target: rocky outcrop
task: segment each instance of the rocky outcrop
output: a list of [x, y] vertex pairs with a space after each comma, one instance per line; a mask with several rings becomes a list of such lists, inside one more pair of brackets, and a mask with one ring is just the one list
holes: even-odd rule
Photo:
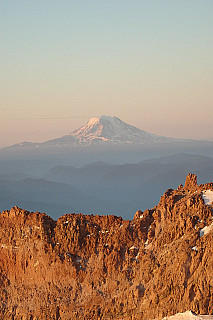
[[33, 213], [15, 207], [0, 214], [0, 319], [32, 319], [62, 319], [161, 319], [190, 309], [198, 314], [213, 314], [213, 233], [211, 227], [213, 220], [213, 206], [204, 204], [203, 190], [213, 190], [213, 184], [197, 185], [196, 175], [188, 175], [185, 186], [179, 186], [177, 190], [167, 190], [156, 207], [150, 210], [136, 212], [134, 219], [130, 221], [114, 216], [98, 216], [78, 214], [67, 214], [55, 221], [43, 213]]
[[186, 176], [185, 187], [184, 185], [185, 190], [192, 191], [192, 190], [197, 188], [197, 176], [195, 174], [189, 173], [191, 174], [188, 174], [187, 178]]

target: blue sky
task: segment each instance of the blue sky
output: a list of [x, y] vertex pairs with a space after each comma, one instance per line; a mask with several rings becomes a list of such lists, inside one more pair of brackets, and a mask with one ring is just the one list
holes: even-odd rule
[[189, 0], [110, 1], [92, 1], [18, 0], [0, 0], [0, 38], [1, 42], [0, 59], [1, 76], [0, 127], [0, 146], [6, 145], [24, 140], [41, 141], [71, 132], [89, 119], [100, 114], [115, 115], [128, 122], [150, 132], [168, 136], [198, 138], [213, 138], [212, 113], [213, 92], [212, 88], [213, 78], [213, 0]]

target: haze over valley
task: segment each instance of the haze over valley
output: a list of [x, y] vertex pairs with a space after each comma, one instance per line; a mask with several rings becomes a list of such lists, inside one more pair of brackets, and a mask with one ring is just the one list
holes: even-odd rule
[[115, 117], [101, 116], [89, 120], [86, 125], [65, 136], [42, 143], [21, 143], [1, 150], [0, 161], [0, 186], [1, 190], [0, 199], [0, 209], [4, 210], [16, 205], [29, 210], [45, 212], [55, 219], [65, 212], [72, 212], [90, 214], [114, 214], [131, 220], [135, 211], [139, 209], [144, 210], [157, 204], [162, 193], [169, 187], [176, 187], [183, 182], [188, 171], [198, 173], [200, 183], [204, 183], [212, 179], [213, 158], [201, 154], [213, 155], [213, 142], [177, 139], [153, 135], [128, 124]]

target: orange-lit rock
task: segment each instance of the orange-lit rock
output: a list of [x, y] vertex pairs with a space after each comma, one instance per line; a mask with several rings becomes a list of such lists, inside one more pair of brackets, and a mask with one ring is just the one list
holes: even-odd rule
[[190, 175], [186, 181], [185, 187], [180, 186], [177, 190], [170, 189], [162, 196], [158, 205], [152, 209], [143, 212], [138, 211], [132, 221], [126, 221], [119, 217], [113, 216], [97, 216], [77, 214], [66, 214], [55, 221], [43, 213], [31, 213], [16, 207], [0, 213], [0, 319], [16, 320], [31, 319], [62, 319], [158, 319], [181, 312], [191, 310], [199, 314], [213, 314], [213, 234], [211, 230], [202, 237], [200, 231], [213, 222], [213, 209], [211, 205], [205, 205], [202, 195], [203, 190], [213, 190], [213, 183], [198, 186], [196, 176]]

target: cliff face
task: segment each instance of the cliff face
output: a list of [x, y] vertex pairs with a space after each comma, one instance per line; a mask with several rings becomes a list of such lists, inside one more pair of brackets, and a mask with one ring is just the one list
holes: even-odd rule
[[213, 190], [213, 183], [198, 186], [196, 176], [188, 175], [185, 186], [179, 186], [177, 190], [170, 189], [162, 196], [158, 205], [152, 209], [144, 212], [138, 211], [132, 221], [126, 221], [119, 217], [113, 216], [87, 216], [80, 214], [67, 214], [55, 221], [43, 213], [31, 213], [15, 207], [0, 214], [0, 319], [32, 319], [62, 319], [161, 319], [166, 316], [190, 310], [200, 314], [213, 314], [213, 208], [211, 204], [207, 205], [204, 195], [205, 190]]

